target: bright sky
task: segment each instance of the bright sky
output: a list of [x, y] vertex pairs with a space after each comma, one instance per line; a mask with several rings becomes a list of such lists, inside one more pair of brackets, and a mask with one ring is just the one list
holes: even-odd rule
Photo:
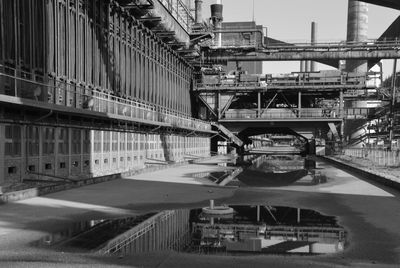
[[[254, 0], [255, 10], [254, 15], [256, 23], [268, 28], [268, 36], [274, 38], [285, 41], [300, 42], [310, 40], [311, 30], [311, 22], [314, 21], [318, 24], [317, 40], [321, 42], [328, 41], [340, 41], [346, 39], [347, 27], [347, 10], [348, 0]], [[374, 39], [378, 38], [400, 14], [398, 10], [390, 9], [374, 5], [369, 5], [369, 38]], [[228, 22], [233, 21], [253, 21], [253, 0], [222, 0], [224, 7], [224, 21]], [[299, 70], [299, 62], [266, 62], [264, 65], [264, 73], [283, 73]], [[203, 7], [203, 19], [210, 18], [210, 5], [216, 3], [216, 0], [204, 0]], [[384, 61], [384, 68], [385, 76], [389, 75], [392, 71], [393, 61]], [[320, 64], [318, 68], [323, 69], [330, 68]]]

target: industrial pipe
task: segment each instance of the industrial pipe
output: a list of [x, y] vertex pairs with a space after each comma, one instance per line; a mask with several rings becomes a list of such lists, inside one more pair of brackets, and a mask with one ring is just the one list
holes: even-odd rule
[[216, 52], [205, 56], [205, 60], [210, 62], [245, 61], [283, 61], [318, 60], [325, 60], [329, 59], [342, 60], [357, 60], [364, 59], [364, 60], [380, 58], [381, 59], [391, 59], [400, 58], [400, 51], [372, 51], [368, 52], [362, 51], [346, 51], [329, 52], [328, 54], [323, 52], [276, 52], [270, 52], [266, 51], [268, 52], [260, 53], [254, 52], [250, 54], [244, 55], [232, 55], [228, 53], [220, 53]]

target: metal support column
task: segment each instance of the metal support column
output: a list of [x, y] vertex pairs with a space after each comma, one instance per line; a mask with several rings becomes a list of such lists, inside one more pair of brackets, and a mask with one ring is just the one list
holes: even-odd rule
[[344, 116], [344, 99], [343, 88], [340, 92], [339, 105], [339, 117], [343, 119], [342, 123], [341, 124], [340, 136], [341, 136], [343, 142], [344, 131], [344, 127], [345, 121]]
[[298, 116], [300, 119], [302, 115], [301, 111], [302, 113], [302, 103], [301, 105], [302, 99], [302, 94], [299, 90], [298, 95]]
[[391, 98], [390, 113], [390, 132], [389, 143], [390, 141], [389, 147], [391, 150], [392, 146], [393, 137], [394, 117], [394, 108], [396, 100], [396, 87], [397, 63], [397, 59], [394, 59], [393, 68], [393, 72], [391, 84], [392, 90]]

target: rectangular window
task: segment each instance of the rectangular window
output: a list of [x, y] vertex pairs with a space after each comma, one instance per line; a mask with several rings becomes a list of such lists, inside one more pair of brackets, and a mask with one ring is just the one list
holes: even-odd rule
[[107, 131], [104, 131], [103, 134], [103, 151], [106, 152], [110, 152], [110, 142], [111, 132]]
[[55, 130], [54, 128], [44, 127], [42, 130], [42, 135], [43, 143], [42, 141], [43, 150], [43, 154], [46, 155], [50, 155], [54, 154], [55, 140]]
[[72, 154], [81, 154], [81, 130], [79, 129], [73, 129], [72, 132]]
[[113, 132], [112, 135], [112, 150], [113, 152], [117, 152], [118, 150], [118, 132]]
[[13, 166], [12, 167], [8, 167], [8, 174], [16, 174], [17, 172], [17, 167]]
[[90, 144], [91, 146], [90, 137], [90, 130], [84, 130], [83, 139], [83, 153], [86, 154], [90, 154]]
[[125, 151], [125, 133], [120, 133], [120, 151]]
[[66, 128], [60, 128], [59, 131], [59, 137], [58, 144], [59, 152], [57, 153], [65, 155], [69, 154], [69, 146], [68, 129]]
[[21, 155], [21, 126], [17, 125], [6, 125], [5, 128], [5, 155], [8, 156], [12, 156], [17, 157]]

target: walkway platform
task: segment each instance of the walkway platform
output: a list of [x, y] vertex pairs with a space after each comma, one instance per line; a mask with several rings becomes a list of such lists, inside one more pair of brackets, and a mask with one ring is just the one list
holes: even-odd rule
[[366, 178], [373, 181], [377, 182], [381, 184], [395, 189], [400, 190], [400, 169], [398, 176], [396, 176], [386, 173], [382, 170], [378, 168], [369, 166], [364, 166], [360, 164], [352, 162], [347, 159], [342, 159], [338, 157], [332, 157], [326, 156], [321, 158], [329, 162], [339, 166], [339, 167], [354, 173], [361, 175]]

